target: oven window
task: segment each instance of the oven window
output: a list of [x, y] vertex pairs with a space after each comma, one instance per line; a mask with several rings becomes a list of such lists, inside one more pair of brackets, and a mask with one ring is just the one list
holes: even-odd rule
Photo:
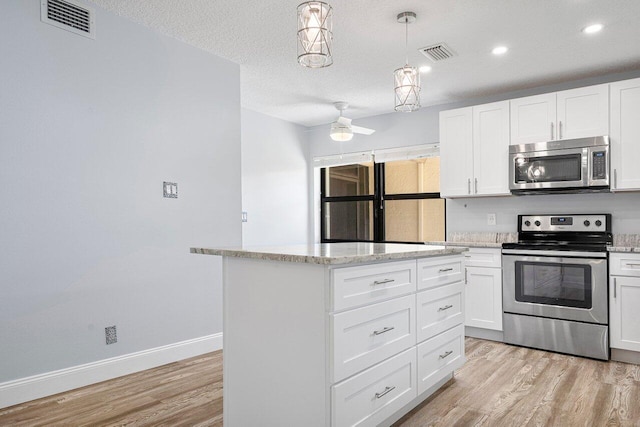
[[568, 155], [543, 157], [519, 158], [515, 158], [515, 183], [522, 183], [551, 182], [568, 181], [582, 181], [581, 171], [582, 171], [581, 161], [582, 157], [580, 153]]
[[515, 261], [516, 279], [516, 301], [590, 309], [592, 305], [592, 299], [591, 266], [582, 264], [568, 264], [535, 262]]

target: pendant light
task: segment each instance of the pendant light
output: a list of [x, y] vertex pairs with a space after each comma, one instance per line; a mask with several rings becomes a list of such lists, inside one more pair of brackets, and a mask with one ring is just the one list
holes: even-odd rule
[[395, 96], [395, 111], [406, 112], [417, 111], [420, 107], [420, 75], [417, 69], [409, 65], [408, 56], [408, 24], [415, 22], [417, 15], [413, 12], [404, 12], [397, 15], [397, 22], [405, 24], [405, 38], [406, 58], [404, 67], [394, 70]]
[[330, 66], [333, 62], [332, 53], [332, 21], [333, 19], [332, 8], [329, 4], [321, 1], [309, 1], [300, 4], [297, 9], [298, 21], [298, 30], [297, 34], [298, 42], [298, 62], [305, 67], [314, 68], [321, 68]]

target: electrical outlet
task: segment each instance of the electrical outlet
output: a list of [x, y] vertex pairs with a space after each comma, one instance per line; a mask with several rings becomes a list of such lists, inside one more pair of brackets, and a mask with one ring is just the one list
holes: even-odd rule
[[105, 327], [105, 335], [106, 345], [108, 345], [113, 344], [117, 342], [117, 334], [116, 327], [115, 325], [113, 326]]
[[247, 222], [248, 220], [248, 215], [246, 211], [243, 211], [242, 214], [242, 222]]
[[496, 214], [494, 213], [488, 213], [487, 216], [487, 225], [494, 226], [496, 225], [497, 221]]

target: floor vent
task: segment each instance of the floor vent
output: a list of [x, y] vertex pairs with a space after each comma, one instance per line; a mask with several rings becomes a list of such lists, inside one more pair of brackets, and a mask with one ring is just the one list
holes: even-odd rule
[[74, 0], [41, 0], [41, 21], [82, 36], [95, 39], [95, 33], [94, 10]]
[[434, 62], [440, 61], [456, 56], [454, 52], [447, 46], [443, 42], [438, 44], [418, 49], [421, 53]]

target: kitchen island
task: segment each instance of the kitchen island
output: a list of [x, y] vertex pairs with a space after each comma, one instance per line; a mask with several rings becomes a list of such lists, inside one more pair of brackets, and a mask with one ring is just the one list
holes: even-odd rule
[[464, 320], [463, 248], [455, 247], [393, 244], [354, 243], [333, 243], [302, 246], [247, 248], [191, 248], [192, 253], [223, 256], [224, 426], [365, 426], [390, 425], [451, 379], [454, 371], [464, 363]]

